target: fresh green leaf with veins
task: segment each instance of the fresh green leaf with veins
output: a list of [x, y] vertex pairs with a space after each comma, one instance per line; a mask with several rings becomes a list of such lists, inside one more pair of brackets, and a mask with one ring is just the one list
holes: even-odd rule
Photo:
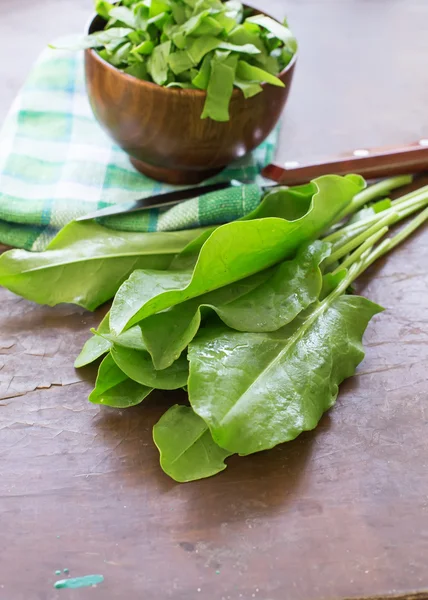
[[116, 345], [142, 350], [147, 350], [150, 354], [156, 369], [167, 369], [175, 362], [195, 336], [201, 324], [201, 304], [223, 306], [245, 295], [250, 292], [266, 280], [269, 275], [269, 271], [265, 271], [251, 277], [222, 288], [198, 298], [179, 304], [167, 310], [146, 318], [137, 325], [117, 336], [110, 334], [107, 338]]
[[106, 20], [109, 18], [110, 11], [114, 8], [113, 4], [108, 2], [105, 0], [96, 0], [95, 3], [95, 9], [98, 15], [99, 15]]
[[136, 29], [137, 25], [134, 13], [132, 10], [123, 6], [115, 6], [109, 10], [108, 16], [113, 19], [117, 21], [121, 22], [125, 25], [133, 29]]
[[116, 408], [128, 408], [140, 404], [153, 390], [153, 388], [141, 385], [127, 377], [118, 367], [110, 354], [108, 354], [99, 367], [95, 388], [92, 392], [89, 397], [90, 402]]
[[207, 98], [201, 119], [204, 119], [209, 117], [214, 120], [222, 122], [229, 122], [229, 106], [233, 91], [236, 72], [238, 62], [237, 57], [232, 55], [225, 58], [217, 51], [211, 61], [211, 73], [207, 91]]
[[232, 329], [245, 332], [269, 332], [276, 331], [290, 322], [299, 314], [317, 300], [321, 292], [323, 279], [319, 264], [330, 255], [330, 245], [321, 241], [316, 241], [309, 245], [303, 245], [299, 250], [296, 258], [285, 262], [271, 270], [268, 278], [259, 286], [229, 303], [212, 307], [224, 323]]
[[[270, 267], [290, 257], [305, 240], [315, 239], [332, 224], [335, 218], [349, 203], [362, 186], [362, 179], [352, 177], [325, 176], [315, 180], [311, 185], [310, 204], [305, 206], [305, 213], [294, 220], [269, 216], [271, 207], [278, 207], [278, 195], [266, 198], [265, 202], [250, 216], [253, 220], [233, 222], [217, 228], [203, 245], [194, 269], [163, 272], [135, 270], [117, 293], [112, 306], [110, 317], [111, 332], [117, 335], [148, 317], [176, 305], [233, 283]], [[283, 204], [282, 212], [288, 208]]]
[[192, 481], [212, 476], [222, 471], [226, 468], [224, 461], [231, 453], [219, 447], [213, 440], [208, 428], [203, 420], [189, 407], [175, 405], [167, 411], [153, 429], [153, 439], [160, 452], [160, 463], [163, 470], [174, 480], [181, 483]]
[[[326, 176], [300, 187], [273, 190], [247, 218], [216, 228], [170, 234], [138, 234], [108, 230], [94, 223], [73, 223], [63, 230], [44, 253], [34, 254], [16, 250], [0, 256], [0, 283], [23, 296], [50, 304], [69, 300], [91, 309], [112, 296], [123, 279], [136, 269], [118, 291], [112, 307], [75, 362], [79, 368], [108, 353], [101, 364], [90, 402], [124, 409], [139, 404], [155, 389], [186, 389], [191, 406], [172, 406], [154, 428], [154, 439], [161, 456], [161, 466], [170, 477], [181, 482], [212, 476], [226, 468], [225, 459], [232, 454], [252, 454], [296, 438], [301, 432], [313, 429], [327, 410], [335, 403], [340, 383], [352, 375], [363, 357], [362, 337], [370, 319], [382, 309], [362, 297], [343, 295], [364, 271], [428, 221], [428, 186], [392, 201], [382, 200], [392, 189], [409, 183], [407, 176], [394, 178], [364, 189], [365, 182], [357, 176]], [[420, 213], [395, 234], [382, 240], [391, 225], [415, 213]], [[187, 20], [199, 4], [188, 0], [184, 8]], [[231, 55], [221, 54], [216, 58], [227, 61]], [[250, 30], [260, 25], [246, 23]]]
[[364, 356], [362, 337], [370, 319], [383, 309], [363, 298], [346, 296], [335, 298], [334, 294], [277, 332], [260, 334], [234, 332], [222, 325], [215, 325], [205, 328], [189, 346], [190, 375], [188, 387], [190, 402], [195, 412], [206, 422], [216, 443], [231, 452], [245, 455], [272, 448], [277, 445], [294, 439], [301, 433], [315, 428], [324, 412], [331, 408], [336, 400], [340, 383], [352, 375]]
[[142, 385], [153, 388], [164, 390], [174, 390], [179, 389], [187, 385], [189, 369], [186, 355], [179, 358], [170, 367], [163, 370], [155, 370], [152, 360], [148, 352], [123, 347], [115, 344], [111, 350], [111, 356], [119, 368], [131, 379]]
[[211, 310], [215, 311], [225, 324], [232, 328], [240, 331], [255, 332], [275, 331], [290, 322], [301, 312], [317, 300], [321, 292], [323, 280], [319, 265], [330, 254], [330, 245], [319, 241], [303, 246], [295, 259], [283, 263], [278, 266], [222, 288], [213, 292], [177, 305], [167, 310], [149, 317], [116, 338], [108, 338], [118, 344], [135, 346], [135, 339], [150, 352], [156, 369], [164, 369], [173, 364], [193, 339], [201, 326], [202, 313]]
[[[343, 261], [335, 271], [325, 276], [320, 300], [285, 327], [270, 333], [238, 333], [211, 319], [189, 346], [190, 373], [188, 389], [192, 410], [185, 407], [177, 415], [178, 407], [169, 410], [161, 419], [160, 436], [156, 436], [158, 425], [154, 429], [154, 437], [161, 456], [161, 466], [168, 475], [178, 481], [187, 481], [212, 475], [225, 469], [224, 459], [233, 453], [245, 455], [255, 453], [296, 438], [300, 433], [316, 427], [323, 413], [335, 403], [340, 383], [352, 375], [364, 356], [362, 338], [370, 319], [383, 309], [364, 298], [343, 295], [356, 278], [378, 259], [397, 246], [428, 221], [428, 187], [394, 201], [393, 211], [401, 207], [400, 219], [421, 209], [418, 215], [397, 233], [378, 244], [380, 231], [385, 233], [385, 218], [378, 219], [377, 232], [373, 233], [372, 219], [368, 219], [364, 238], [351, 249], [345, 233]], [[355, 210], [376, 193], [375, 186], [355, 198], [352, 204]], [[199, 446], [201, 438], [210, 446], [201, 465]]]
[[115, 231], [104, 227], [92, 221], [85, 222], [72, 222], [61, 230], [44, 252], [36, 253], [23, 250], [11, 250], [0, 255], [0, 285], [29, 300], [51, 306], [61, 303], [74, 303], [92, 311], [113, 297], [120, 286], [135, 269], [144, 268], [167, 269], [176, 255], [180, 253], [191, 241], [197, 238], [203, 230], [191, 230], [176, 232], [139, 233]]
[[285, 87], [284, 83], [279, 79], [267, 71], [241, 60], [238, 64], [236, 74], [238, 78], [243, 81], [260, 82], [266, 82], [278, 87]]
[[246, 98], [250, 98], [256, 95], [262, 91], [262, 89], [259, 83], [250, 81], [241, 80], [237, 78], [235, 81], [235, 85], [241, 90]]
[[[275, 335], [236, 333], [219, 324], [204, 330], [190, 348], [191, 374], [189, 385], [190, 398], [197, 413], [187, 406], [175, 406], [167, 411], [153, 429], [154, 441], [159, 450], [161, 467], [174, 481], [187, 482], [212, 476], [226, 469], [224, 460], [234, 453], [249, 454], [273, 447], [277, 444], [294, 439], [303, 431], [315, 428], [324, 412], [334, 404], [341, 381], [352, 374], [364, 355], [361, 339], [370, 318], [382, 309], [363, 298], [345, 296], [331, 301], [325, 312], [321, 310], [315, 320], [313, 312]], [[228, 445], [230, 449], [225, 449], [213, 440]]]
[[[201, 117], [223, 122], [229, 120], [229, 106], [233, 90], [238, 88], [248, 100], [263, 91], [260, 82], [284, 87], [279, 75], [289, 64], [297, 51], [297, 42], [289, 28], [269, 17], [252, 13], [244, 20], [243, 4], [239, 1], [201, 0], [197, 2], [177, 0], [160, 1], [122, 0], [116, 3], [110, 3], [105, 0], [96, 0], [95, 5], [97, 12], [104, 21], [104, 29], [80, 38], [65, 38], [53, 47], [77, 49], [96, 49], [102, 58], [129, 75], [170, 88], [201, 89], [207, 92], [205, 107]], [[196, 71], [188, 81], [180, 78], [191, 69]], [[210, 54], [209, 61], [204, 60]]]
[[252, 23], [268, 30], [274, 37], [282, 42], [287, 49], [294, 53], [297, 51], [297, 43], [295, 38], [288, 27], [280, 24], [280, 23], [269, 17], [264, 15], [258, 15], [247, 18], [247, 23]]
[[162, 44], [154, 48], [148, 60], [147, 66], [149, 74], [150, 74], [154, 82], [161, 86], [166, 84], [168, 79], [168, 59], [171, 49], [171, 41]]
[[112, 342], [102, 336], [110, 332], [109, 323], [109, 314], [108, 312], [101, 322], [97, 330], [96, 334], [86, 341], [79, 355], [76, 359], [74, 364], [75, 368], [80, 368], [90, 364], [108, 352], [112, 346]]

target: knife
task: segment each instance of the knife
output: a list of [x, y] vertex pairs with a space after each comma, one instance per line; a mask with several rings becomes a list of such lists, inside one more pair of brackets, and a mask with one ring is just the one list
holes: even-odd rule
[[[303, 184], [315, 178], [332, 173], [342, 175], [353, 173], [357, 173], [369, 179], [377, 179], [395, 175], [416, 174], [428, 171], [428, 139], [422, 139], [418, 142], [401, 147], [388, 147], [373, 149], [359, 149], [345, 156], [332, 159], [326, 161], [303, 165], [295, 161], [288, 161], [284, 166], [272, 164], [264, 168], [262, 172], [263, 177], [272, 181], [271, 185], [262, 186], [261, 192], [277, 185], [283, 185], [290, 186]], [[247, 184], [236, 181], [228, 181], [205, 186], [188, 188], [156, 195], [129, 203], [114, 205], [75, 219], [81, 221], [148, 210], [152, 208], [168, 208], [190, 199], [213, 192]]]
[[297, 185], [305, 183], [317, 177], [333, 173], [339, 175], [354, 173], [359, 174], [367, 179], [376, 179], [398, 175], [415, 174], [428, 171], [428, 139], [422, 139], [417, 142], [401, 147], [389, 147], [370, 149], [358, 149], [347, 155], [330, 160], [308, 164], [302, 164], [296, 161], [289, 161], [283, 165], [271, 164], [264, 168], [261, 175], [282, 185]]
[[238, 182], [227, 181], [200, 187], [192, 187], [155, 195], [126, 203], [116, 204], [77, 218], [76, 221], [83, 221], [116, 215], [125, 214], [147, 210], [154, 208], [164, 208], [171, 207], [178, 204], [183, 201], [191, 199], [199, 196], [231, 187], [238, 184]]

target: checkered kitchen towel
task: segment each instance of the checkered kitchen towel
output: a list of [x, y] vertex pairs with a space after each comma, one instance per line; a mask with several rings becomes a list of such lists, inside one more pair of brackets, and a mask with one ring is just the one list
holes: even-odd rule
[[[136, 199], [171, 190], [172, 186], [161, 184], [141, 175], [132, 167], [126, 154], [111, 142], [93, 117], [84, 90], [83, 55], [48, 49], [43, 52], [26, 84], [15, 101], [0, 133], [0, 243], [36, 251], [43, 250], [60, 228], [75, 218], [113, 204], [130, 202]], [[207, 208], [201, 199], [191, 200], [167, 212], [153, 209], [131, 225], [134, 230], [149, 231], [190, 228], [233, 220], [254, 209], [259, 200], [257, 193], [245, 202], [224, 197], [223, 191], [218, 204], [211, 202]], [[250, 156], [233, 165], [209, 182], [228, 180], [256, 180], [261, 168], [273, 160], [277, 137], [276, 132]], [[115, 227], [115, 220], [110, 218], [109, 227]], [[118, 216], [116, 227], [121, 228], [121, 220]]]

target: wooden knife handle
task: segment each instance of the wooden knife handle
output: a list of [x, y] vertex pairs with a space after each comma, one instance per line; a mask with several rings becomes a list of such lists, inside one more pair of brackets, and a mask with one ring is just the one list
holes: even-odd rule
[[322, 162], [304, 165], [293, 161], [285, 163], [284, 166], [273, 164], [267, 166], [262, 172], [262, 176], [284, 185], [297, 185], [305, 183], [317, 177], [329, 174], [345, 175], [351, 173], [359, 174], [368, 179], [374, 179], [396, 175], [413, 174], [428, 171], [428, 139], [423, 139], [418, 142], [402, 147], [394, 147], [371, 149], [362, 149], [356, 150], [350, 155]]

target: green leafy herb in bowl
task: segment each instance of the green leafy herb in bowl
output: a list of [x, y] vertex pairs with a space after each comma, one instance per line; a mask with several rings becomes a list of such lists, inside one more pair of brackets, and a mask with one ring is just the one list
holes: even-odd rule
[[80, 40], [76, 47], [85, 49], [92, 48], [106, 61], [128, 75], [169, 88], [173, 87], [206, 91], [205, 105], [201, 117], [223, 122], [229, 120], [229, 106], [234, 88], [241, 89], [246, 99], [263, 92], [262, 82], [284, 88], [284, 83], [277, 76], [289, 65], [297, 50], [297, 43], [286, 22], [282, 24], [270, 17], [245, 8], [239, 0], [230, 0], [224, 3], [219, 0], [123, 0], [113, 5], [105, 0], [96, 0], [96, 11], [105, 22], [104, 29], [93, 33]]

